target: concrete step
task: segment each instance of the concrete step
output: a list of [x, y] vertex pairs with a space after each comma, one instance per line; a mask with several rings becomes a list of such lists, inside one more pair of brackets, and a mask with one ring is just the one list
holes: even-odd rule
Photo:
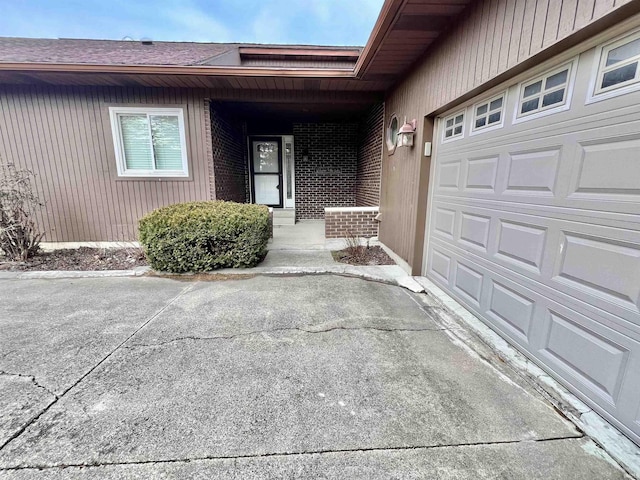
[[295, 225], [295, 209], [273, 209], [273, 225]]

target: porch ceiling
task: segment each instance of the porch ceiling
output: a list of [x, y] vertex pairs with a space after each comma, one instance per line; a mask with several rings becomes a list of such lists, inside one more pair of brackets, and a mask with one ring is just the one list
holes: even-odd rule
[[265, 121], [266, 119], [283, 121], [302, 122], [318, 122], [359, 120], [372, 106], [372, 101], [363, 99], [363, 101], [347, 103], [335, 102], [304, 102], [296, 103], [274, 102], [240, 102], [216, 101], [215, 103], [222, 106], [228, 112], [233, 112], [234, 116], [247, 120]]

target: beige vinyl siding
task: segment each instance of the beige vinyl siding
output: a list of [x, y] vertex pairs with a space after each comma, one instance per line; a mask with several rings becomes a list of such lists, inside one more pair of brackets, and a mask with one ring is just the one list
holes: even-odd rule
[[[0, 157], [2, 162], [13, 162], [36, 173], [36, 187], [46, 204], [38, 220], [46, 232], [46, 241], [115, 241], [136, 239], [137, 220], [146, 213], [162, 205], [189, 200], [205, 200], [210, 198], [210, 185], [205, 122], [205, 104], [202, 92], [170, 89], [147, 89], [96, 87], [43, 87], [1, 86], [0, 104]], [[185, 180], [129, 179], [118, 178], [108, 107], [115, 105], [155, 105], [184, 107], [184, 111], [190, 178]]]
[[[631, 0], [485, 0], [477, 2], [466, 10], [458, 23], [443, 40], [427, 51], [423, 61], [387, 95], [385, 126], [394, 112], [401, 117], [421, 119], [524, 61]], [[390, 157], [385, 147], [382, 184], [380, 240], [411, 265], [419, 266], [415, 245], [417, 232], [416, 226], [419, 188], [420, 165], [422, 161], [422, 132], [418, 131], [416, 142], [417, 148], [409, 149], [400, 148]]]

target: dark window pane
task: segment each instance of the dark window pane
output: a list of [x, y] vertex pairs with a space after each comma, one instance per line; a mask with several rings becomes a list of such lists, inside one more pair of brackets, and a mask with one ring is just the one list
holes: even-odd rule
[[488, 123], [491, 124], [492, 124], [500, 122], [501, 116], [501, 112], [495, 112], [497, 113], [492, 113], [489, 117]]
[[637, 39], [626, 44], [616, 48], [610, 51], [607, 56], [606, 66], [609, 66], [632, 57], [640, 54], [640, 39]]
[[532, 100], [526, 101], [522, 104], [521, 109], [521, 113], [526, 113], [537, 109], [539, 104], [539, 98], [537, 98]]
[[453, 126], [453, 118], [452, 118], [446, 121], [446, 127], [450, 127]]
[[453, 132], [453, 130], [451, 129], [449, 129], [445, 131], [445, 137], [447, 138], [452, 136]]
[[525, 86], [524, 92], [524, 96], [525, 98], [538, 93], [541, 91], [542, 85], [542, 81], [537, 82], [526, 87]]
[[567, 82], [568, 70], [563, 71], [558, 73], [551, 76], [546, 79], [545, 90], [547, 90], [561, 85]]
[[477, 119], [475, 123], [475, 127], [478, 128], [485, 126], [486, 122], [486, 117], [482, 117], [484, 118]]
[[544, 107], [560, 103], [564, 100], [564, 96], [565, 90], [561, 88], [560, 90], [544, 95], [542, 105]]
[[636, 74], [636, 71], [638, 63], [637, 62], [619, 68], [611, 71], [604, 74], [602, 83], [601, 88], [605, 88], [634, 79]]
[[459, 126], [455, 127], [454, 131], [455, 135], [457, 135], [461, 134], [462, 130], [462, 126]]
[[486, 114], [487, 113], [488, 105], [486, 104], [479, 106], [476, 111], [476, 114], [477, 116]]
[[494, 110], [498, 109], [502, 107], [503, 99], [502, 97], [491, 102], [490, 106], [490, 110]]
[[463, 115], [458, 115], [455, 119], [455, 123], [458, 124], [462, 123], [463, 121]]

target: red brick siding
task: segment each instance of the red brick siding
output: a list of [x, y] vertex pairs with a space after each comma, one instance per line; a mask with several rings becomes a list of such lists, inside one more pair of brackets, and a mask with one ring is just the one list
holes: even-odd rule
[[[296, 214], [297, 219], [323, 219], [325, 207], [346, 207], [355, 206], [358, 145], [358, 125], [342, 123], [302, 123], [293, 125], [295, 148]], [[303, 160], [304, 153], [308, 153], [308, 160]]]
[[248, 167], [246, 159], [245, 139], [246, 139], [245, 129], [242, 123], [234, 119], [219, 106], [212, 102], [210, 110], [210, 123], [214, 181], [211, 181], [215, 199], [245, 203], [249, 201], [248, 190]]
[[365, 238], [377, 237], [378, 233], [378, 223], [375, 219], [378, 213], [377, 209], [374, 211], [351, 211], [350, 212], [325, 210], [325, 238], [344, 238], [350, 236], [364, 237]]
[[360, 125], [357, 165], [356, 188], [356, 206], [378, 206], [380, 201], [380, 189], [382, 165], [382, 152], [384, 131], [383, 127], [384, 117], [384, 104], [380, 103], [372, 107]]

